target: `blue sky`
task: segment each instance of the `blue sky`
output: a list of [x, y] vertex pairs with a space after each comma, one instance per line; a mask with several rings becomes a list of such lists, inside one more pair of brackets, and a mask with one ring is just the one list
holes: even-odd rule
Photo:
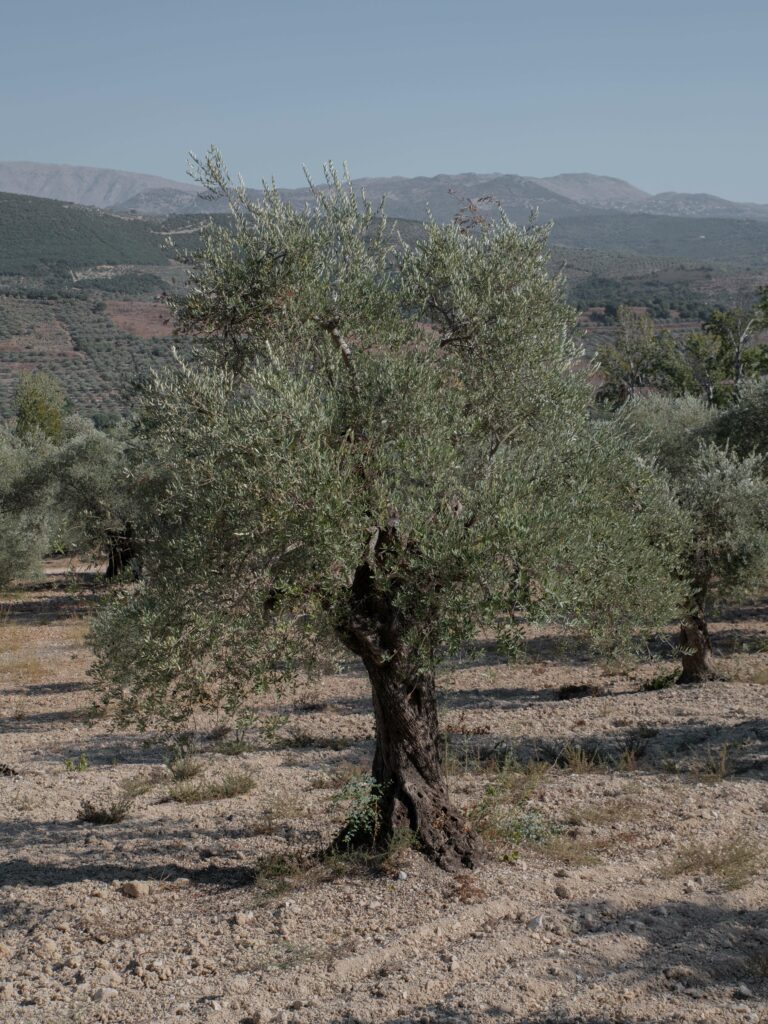
[[231, 169], [253, 184], [272, 174], [285, 187], [301, 183], [303, 163], [316, 172], [324, 160], [348, 161], [353, 176], [498, 171], [535, 175], [584, 170], [626, 178], [649, 191], [709, 191], [735, 199], [768, 202], [768, 2], [764, 2], [551, 0], [544, 3], [491, 0], [392, 0], [377, 3], [366, 0], [231, 0], [227, 2], [115, 0], [3, 0], [0, 40], [0, 159], [96, 165], [184, 178], [187, 152], [219, 145]]

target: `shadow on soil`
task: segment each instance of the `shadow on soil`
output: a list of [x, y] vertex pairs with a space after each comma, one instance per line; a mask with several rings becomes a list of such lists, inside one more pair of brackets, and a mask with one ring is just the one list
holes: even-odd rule
[[[628, 912], [604, 902], [570, 904], [563, 910], [577, 932], [589, 933], [594, 940], [585, 950], [579, 967], [588, 979], [603, 979], [613, 973], [616, 986], [643, 984], [674, 1000], [676, 1012], [648, 1017], [625, 1012], [617, 1016], [576, 1013], [559, 998], [547, 1012], [530, 1014], [510, 1011], [496, 1005], [479, 1012], [442, 1002], [415, 1007], [409, 1012], [388, 1017], [381, 1024], [474, 1024], [478, 1021], [515, 1024], [654, 1024], [699, 1018], [695, 1008], [706, 1007], [709, 999], [727, 1000], [734, 1007], [753, 1007], [752, 999], [765, 995], [764, 961], [768, 952], [768, 915], [765, 910], [749, 911], [722, 905], [720, 900], [708, 904], [691, 897], [690, 902], [682, 900], [647, 904]], [[604, 939], [621, 940], [624, 954], [620, 964], [606, 960]], [[357, 1024], [354, 1014], [335, 1018], [333, 1024]]]
[[[4, 859], [0, 863], [0, 894], [4, 887], [23, 886], [53, 888], [85, 882], [110, 883], [114, 881], [139, 880], [171, 885], [179, 878], [189, 879], [192, 884], [223, 889], [257, 885], [275, 863], [290, 862], [295, 870], [315, 859], [328, 841], [315, 829], [291, 828], [265, 816], [254, 815], [237, 825], [229, 824], [227, 817], [206, 829], [171, 821], [137, 821], [128, 819], [117, 824], [97, 826], [76, 821], [14, 822], [3, 827], [0, 839]], [[253, 837], [258, 835], [274, 836], [279, 844], [277, 851], [263, 854], [248, 863], [236, 859], [231, 844], [234, 840]], [[8, 908], [0, 902], [0, 921]], [[27, 855], [29, 849], [36, 851], [34, 858]]]
[[[549, 1013], [532, 1015], [515, 1013], [496, 1007], [491, 1007], [485, 1010], [479, 1015], [472, 1011], [455, 1009], [445, 1004], [429, 1004], [420, 1010], [381, 1019], [381, 1024], [481, 1024], [560, 1024], [674, 1024], [679, 1024], [681, 1018], [677, 1015], [661, 1017], [640, 1017], [623, 1014], [620, 1016], [586, 1015], [567, 1013], [561, 1015]], [[328, 1024], [364, 1024], [357, 1017], [350, 1015], [332, 1019]], [[250, 1024], [250, 1018], [243, 1018], [243, 1024]]]
[[509, 740], [505, 737], [454, 735], [449, 738], [450, 749], [464, 757], [475, 758], [480, 763], [490, 761], [515, 764], [544, 763], [579, 771], [619, 770], [629, 778], [633, 771], [678, 775], [695, 783], [751, 774], [768, 777], [768, 719], [754, 718], [731, 725], [685, 723], [651, 728], [632, 727], [584, 736], [570, 742], [550, 742], [540, 739]]

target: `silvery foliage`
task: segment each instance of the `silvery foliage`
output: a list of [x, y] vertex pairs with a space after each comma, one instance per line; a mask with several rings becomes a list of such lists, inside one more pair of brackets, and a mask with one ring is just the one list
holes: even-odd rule
[[8, 432], [5, 441], [9, 456], [14, 453], [14, 471], [4, 475], [4, 499], [0, 499], [6, 515], [20, 523], [33, 520], [38, 525], [32, 533], [41, 552], [91, 553], [103, 548], [106, 530], [120, 528], [130, 516], [132, 498], [126, 467], [127, 437], [119, 433], [105, 433], [97, 429], [90, 420], [74, 415], [63, 418], [57, 438], [49, 438], [41, 431], [29, 431], [21, 438]]
[[655, 459], [660, 471], [667, 476], [687, 521], [682, 564], [683, 572], [698, 603], [714, 597], [725, 597], [762, 580], [768, 568], [768, 476], [764, 446], [760, 442], [764, 429], [759, 413], [765, 402], [766, 388], [762, 382], [745, 383], [743, 403], [720, 412], [696, 398], [640, 397], [628, 403], [621, 415], [643, 455]]
[[42, 433], [22, 439], [4, 425], [0, 430], [0, 587], [17, 578], [35, 575], [39, 572], [41, 559], [47, 547], [50, 530], [50, 512], [46, 492], [36, 491], [30, 501], [20, 504], [16, 499], [16, 487], [45, 457], [52, 446]]
[[768, 377], [762, 377], [757, 379], [744, 381], [741, 385], [739, 402], [723, 410], [718, 418], [716, 429], [717, 438], [722, 442], [726, 442], [743, 454], [759, 453], [768, 456]]
[[[254, 694], [316, 668], [336, 642], [336, 625], [353, 614], [351, 586], [357, 567], [369, 563], [378, 587], [401, 611], [411, 663], [431, 668], [486, 627], [510, 635], [522, 615], [568, 623], [608, 645], [666, 619], [679, 598], [670, 574], [675, 557], [675, 514], [668, 490], [610, 426], [589, 424], [589, 384], [577, 367], [572, 311], [564, 304], [562, 281], [547, 274], [547, 229], [533, 225], [521, 230], [502, 217], [476, 231], [430, 223], [423, 242], [410, 248], [399, 242], [395, 230], [330, 169], [307, 210], [293, 210], [272, 187], [255, 203], [230, 185], [217, 153], [199, 163], [204, 184], [231, 197], [232, 225], [211, 224], [199, 252], [178, 255], [189, 267], [189, 291], [176, 308], [180, 331], [198, 338], [197, 357], [152, 379], [140, 417], [136, 477], [143, 506], [137, 531], [143, 539], [145, 576], [140, 584], [118, 592], [96, 621], [94, 676], [119, 713], [144, 725], [156, 719], [185, 720], [199, 707], [240, 713]], [[393, 541], [374, 555], [383, 530]]]

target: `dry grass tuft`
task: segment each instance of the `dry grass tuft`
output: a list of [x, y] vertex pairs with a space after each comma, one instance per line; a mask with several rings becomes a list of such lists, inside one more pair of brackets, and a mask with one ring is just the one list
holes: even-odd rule
[[108, 804], [98, 805], [88, 800], [83, 801], [77, 815], [77, 820], [97, 825], [102, 825], [116, 823], [125, 819], [132, 807], [132, 800], [127, 794], [117, 798]]
[[198, 760], [189, 756], [183, 756], [175, 759], [168, 764], [168, 768], [176, 782], [181, 782], [188, 781], [199, 776], [203, 770], [203, 764]]
[[597, 803], [574, 807], [568, 814], [567, 821], [568, 825], [593, 825], [597, 826], [614, 824], [620, 821], [629, 821], [636, 822], [643, 819], [646, 809], [640, 800], [631, 793], [626, 793], [615, 799], [609, 800], [603, 799]]
[[515, 762], [503, 762], [484, 788], [482, 799], [469, 811], [469, 819], [473, 827], [489, 845], [505, 850], [527, 843], [539, 843], [550, 837], [557, 830], [557, 826], [536, 809], [528, 809], [525, 805], [540, 787], [550, 767], [535, 761], [523, 766]]
[[704, 874], [717, 877], [730, 889], [739, 888], [750, 882], [761, 869], [764, 862], [764, 852], [759, 845], [739, 835], [726, 839], [719, 840], [711, 843], [693, 842], [680, 848], [668, 868], [668, 876]]
[[568, 743], [556, 753], [552, 762], [554, 766], [578, 774], [582, 774], [604, 770], [610, 765], [610, 758], [599, 747], [578, 744]]
[[570, 866], [587, 866], [599, 864], [603, 855], [612, 850], [615, 844], [615, 839], [580, 835], [576, 829], [565, 833], [557, 834], [549, 838], [542, 845], [542, 851], [549, 860]]
[[196, 782], [198, 783], [181, 782], [172, 787], [169, 791], [169, 798], [175, 802], [191, 804], [231, 798], [249, 793], [255, 787], [255, 779], [248, 773], [242, 773], [233, 772], [225, 775], [218, 781]]
[[23, 650], [13, 653], [11, 657], [5, 659], [2, 668], [3, 673], [10, 677], [16, 685], [37, 685], [46, 681], [48, 669], [42, 660], [27, 650]]
[[724, 743], [718, 747], [708, 746], [702, 763], [694, 767], [693, 772], [705, 781], [721, 781], [733, 772], [732, 750], [728, 743]]
[[154, 773], [152, 775], [140, 774], [127, 779], [120, 783], [120, 787], [123, 793], [131, 800], [143, 795], [151, 790], [163, 780]]

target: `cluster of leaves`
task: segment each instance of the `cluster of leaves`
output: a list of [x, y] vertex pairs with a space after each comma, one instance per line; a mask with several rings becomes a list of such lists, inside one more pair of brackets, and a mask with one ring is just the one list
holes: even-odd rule
[[745, 383], [741, 402], [721, 411], [691, 396], [676, 398], [655, 393], [637, 398], [622, 409], [621, 417], [630, 429], [635, 446], [647, 457], [654, 459], [659, 471], [666, 476], [688, 523], [681, 570], [689, 585], [696, 604], [702, 607], [713, 597], [725, 597], [762, 579], [768, 567], [768, 440], [765, 425], [768, 420], [768, 379]]
[[670, 616], [681, 597], [672, 570], [679, 541], [669, 488], [634, 456], [612, 425], [591, 423], [589, 380], [576, 369], [579, 352], [571, 340], [573, 314], [563, 299], [563, 281], [548, 273], [547, 230], [534, 226], [521, 230], [502, 217], [480, 227], [429, 224], [421, 239], [410, 247], [332, 171], [309, 209], [297, 212], [271, 189], [256, 203], [230, 186], [215, 154], [203, 166], [206, 182], [232, 198], [232, 220], [208, 225], [198, 251], [175, 254], [189, 268], [189, 293], [176, 304], [180, 330], [198, 339], [195, 359], [155, 378], [147, 391], [139, 425], [142, 485], [138, 522], [146, 556], [147, 578], [137, 589], [117, 594], [94, 627], [95, 676], [119, 712], [140, 722], [188, 717], [196, 707], [239, 712], [255, 692], [316, 666], [329, 647], [354, 637], [377, 657], [371, 607], [360, 605], [360, 587], [370, 587], [397, 622], [398, 643], [411, 671], [429, 669], [486, 625], [505, 631], [520, 613], [569, 623], [609, 646]]

